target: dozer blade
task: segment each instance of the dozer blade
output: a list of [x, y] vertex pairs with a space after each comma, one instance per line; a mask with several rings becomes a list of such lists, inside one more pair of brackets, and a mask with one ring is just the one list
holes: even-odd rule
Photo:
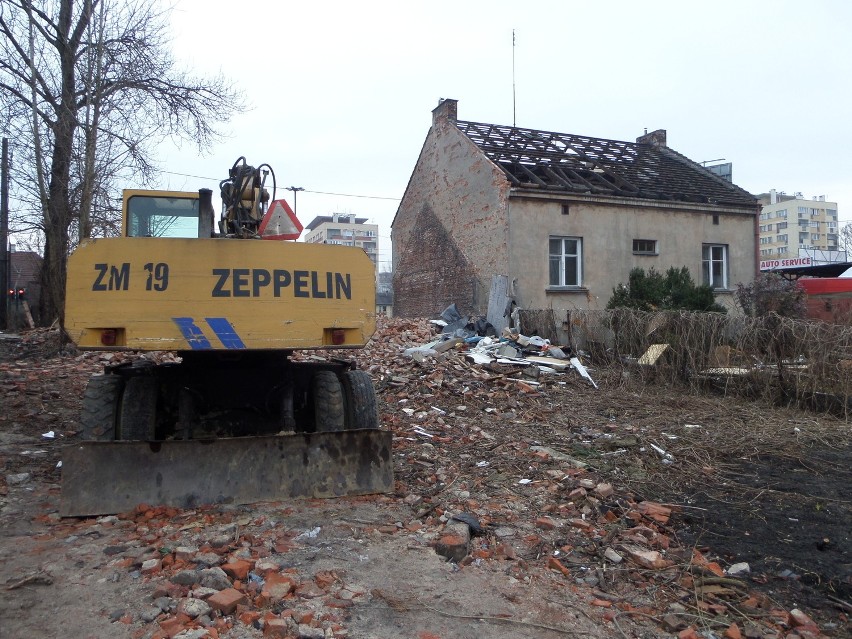
[[393, 485], [390, 432], [378, 430], [354, 430], [332, 433], [297, 434], [204, 440], [153, 442], [81, 442], [63, 450], [60, 516], [81, 516], [111, 514], [129, 511], [141, 503], [187, 508], [216, 503], [240, 504], [300, 497], [324, 498], [390, 492]]

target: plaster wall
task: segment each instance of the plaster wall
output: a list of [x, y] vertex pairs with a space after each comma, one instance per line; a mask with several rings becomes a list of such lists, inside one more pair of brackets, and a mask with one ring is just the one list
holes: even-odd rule
[[[702, 243], [723, 244], [728, 245], [728, 289], [716, 292], [717, 301], [730, 308], [734, 308], [733, 293], [737, 282], [751, 282], [755, 272], [754, 212], [741, 209], [724, 209], [642, 200], [607, 201], [601, 198], [550, 200], [527, 197], [512, 197], [509, 202], [509, 241], [512, 247], [510, 269], [516, 302], [523, 308], [564, 310], [577, 309], [601, 309], [605, 307], [614, 287], [627, 281], [630, 270], [636, 267], [664, 272], [670, 267], [688, 267], [696, 283], [702, 283]], [[555, 289], [548, 284], [548, 239], [553, 235], [582, 237], [583, 286], [576, 289]], [[658, 255], [637, 255], [633, 253], [632, 239], [656, 240]], [[568, 205], [568, 215], [563, 214], [563, 203]], [[718, 216], [718, 224], [713, 224], [714, 214]]]

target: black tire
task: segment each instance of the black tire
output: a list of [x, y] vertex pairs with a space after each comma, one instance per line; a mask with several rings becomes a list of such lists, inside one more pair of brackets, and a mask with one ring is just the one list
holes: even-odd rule
[[376, 395], [371, 378], [366, 372], [359, 370], [351, 370], [345, 372], [342, 377], [342, 382], [346, 403], [346, 430], [363, 429], [370, 429], [375, 430], [379, 429], [379, 420]]
[[338, 432], [344, 430], [345, 424], [344, 397], [341, 383], [337, 375], [332, 371], [322, 371], [315, 372], [312, 381], [312, 396], [314, 407], [315, 432]]
[[124, 379], [117, 375], [93, 375], [89, 380], [83, 398], [81, 416], [81, 438], [86, 441], [113, 441], [116, 437], [116, 425], [119, 402], [124, 384]]
[[122, 396], [116, 430], [116, 439], [127, 441], [149, 441], [155, 439], [158, 396], [158, 383], [154, 377], [144, 376], [128, 378]]

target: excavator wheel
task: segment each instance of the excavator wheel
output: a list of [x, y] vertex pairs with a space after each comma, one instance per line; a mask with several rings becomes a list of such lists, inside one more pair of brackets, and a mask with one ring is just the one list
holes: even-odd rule
[[312, 393], [314, 408], [315, 432], [336, 432], [344, 430], [345, 422], [344, 399], [343, 390], [338, 376], [332, 371], [321, 370], [315, 373], [312, 380]]
[[83, 398], [81, 420], [81, 436], [84, 441], [113, 441], [116, 437], [116, 425], [117, 411], [124, 383], [124, 379], [120, 375], [93, 375], [89, 380]]
[[347, 430], [364, 429], [379, 429], [379, 421], [376, 396], [370, 375], [363, 371], [358, 369], [343, 372], [342, 381], [346, 403], [346, 417], [345, 421]]
[[155, 438], [158, 391], [158, 382], [154, 377], [146, 376], [131, 377], [127, 380], [121, 399], [115, 439], [127, 441], [149, 441]]

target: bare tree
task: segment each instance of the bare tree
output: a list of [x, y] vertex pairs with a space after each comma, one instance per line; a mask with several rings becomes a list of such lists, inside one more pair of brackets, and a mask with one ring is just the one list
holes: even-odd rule
[[35, 232], [43, 241], [42, 317], [64, 319], [64, 291], [67, 255], [79, 238], [116, 232], [117, 182], [146, 185], [156, 174], [154, 155], [157, 145], [168, 137], [192, 140], [202, 150], [219, 135], [215, 127], [243, 107], [241, 95], [223, 77], [199, 78], [178, 67], [169, 50], [168, 12], [149, 0], [0, 0], [0, 106], [8, 136], [13, 140], [15, 163], [12, 177], [19, 206], [14, 230]]
[[846, 222], [840, 229], [838, 236], [838, 249], [847, 253], [847, 259], [852, 256], [852, 222]]

